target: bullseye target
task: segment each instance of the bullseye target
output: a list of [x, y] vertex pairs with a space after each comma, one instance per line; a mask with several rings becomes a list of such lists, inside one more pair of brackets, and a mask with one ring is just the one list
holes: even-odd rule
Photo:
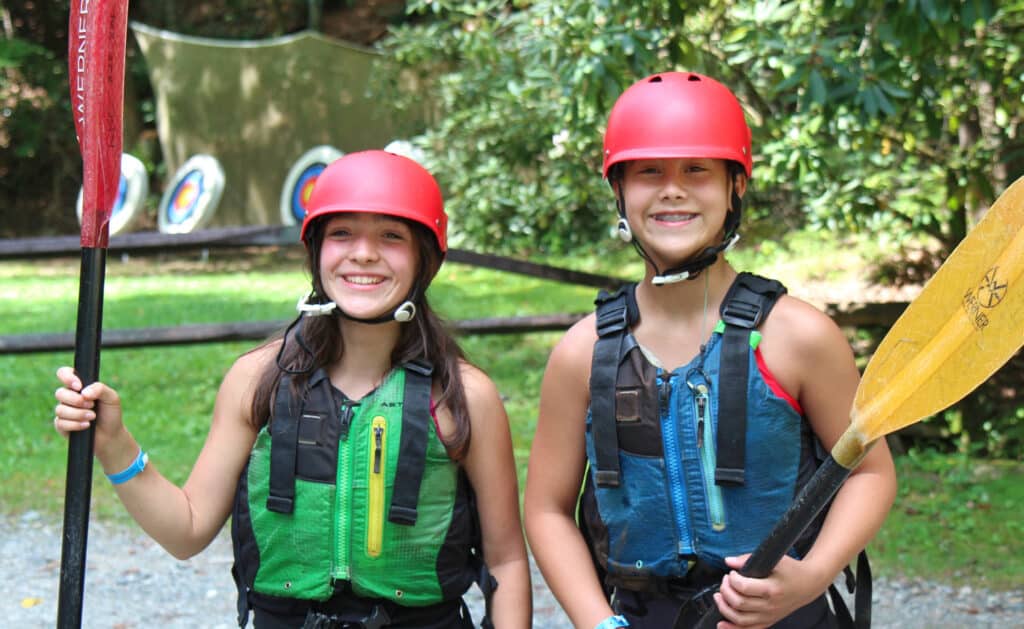
[[[139, 159], [124, 152], [121, 156], [119, 185], [112, 209], [109, 227], [109, 235], [113, 236], [128, 230], [136, 218], [141, 215], [142, 206], [148, 194], [148, 176], [144, 165]], [[79, 222], [81, 225], [83, 209], [83, 193], [81, 189], [76, 204], [76, 210]]]
[[158, 222], [160, 233], [188, 233], [201, 228], [207, 224], [214, 214], [223, 192], [225, 180], [224, 172], [218, 160], [211, 155], [201, 154], [192, 157], [183, 164], [174, 175], [164, 192], [158, 212]]
[[294, 225], [301, 224], [306, 214], [306, 206], [317, 178], [327, 165], [341, 157], [343, 153], [334, 147], [323, 145], [309, 150], [296, 161], [289, 171], [282, 189], [280, 201], [281, 222], [286, 225]]

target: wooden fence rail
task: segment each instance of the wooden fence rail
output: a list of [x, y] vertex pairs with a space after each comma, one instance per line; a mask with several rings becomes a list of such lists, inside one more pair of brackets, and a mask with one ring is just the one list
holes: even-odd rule
[[[286, 246], [298, 246], [298, 227], [255, 226], [211, 229], [186, 234], [172, 235], [150, 232], [141, 232], [112, 237], [108, 249], [109, 254], [147, 255], [214, 248]], [[103, 330], [102, 347], [106, 349], [168, 345], [178, 345], [264, 339], [285, 327], [289, 321], [263, 321], [178, 326], [174, 327]], [[584, 286], [615, 289], [629, 280], [577, 271], [494, 255], [478, 253], [460, 249], [450, 249], [447, 256], [448, 261]], [[501, 334], [565, 330], [587, 313], [568, 313], [514, 317], [499, 317], [457, 321], [452, 324], [456, 331], [465, 334]], [[0, 260], [49, 258], [75, 256], [80, 252], [79, 236], [52, 237], [0, 240]], [[874, 303], [846, 309], [831, 305], [825, 310], [839, 325], [845, 327], [891, 326], [906, 307], [907, 303]], [[74, 333], [0, 335], [0, 354], [19, 354], [73, 350]]]

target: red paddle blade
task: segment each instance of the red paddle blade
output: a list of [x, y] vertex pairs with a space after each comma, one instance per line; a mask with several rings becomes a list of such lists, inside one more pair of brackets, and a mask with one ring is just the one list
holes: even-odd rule
[[128, 0], [72, 0], [69, 30], [69, 65], [70, 87], [75, 126], [83, 162], [83, 193], [81, 243], [83, 247], [106, 248], [109, 236], [109, 223], [120, 179], [120, 157], [122, 150], [122, 129], [124, 74]]

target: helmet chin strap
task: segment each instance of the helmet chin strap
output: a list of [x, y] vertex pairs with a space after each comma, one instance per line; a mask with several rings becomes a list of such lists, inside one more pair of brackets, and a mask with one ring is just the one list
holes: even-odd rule
[[734, 233], [731, 238], [718, 245], [704, 249], [697, 257], [683, 264], [660, 273], [655, 265], [656, 274], [652, 279], [652, 284], [656, 286], [675, 283], [689, 279], [694, 279], [705, 269], [713, 264], [717, 259], [719, 254], [729, 250], [740, 238], [739, 233]]
[[323, 316], [336, 314], [349, 320], [369, 324], [379, 324], [393, 321], [408, 322], [414, 319], [417, 313], [417, 309], [413, 300], [417, 297], [418, 291], [415, 285], [405, 299], [392, 313], [370, 318], [361, 318], [352, 316], [346, 313], [333, 301], [317, 303], [312, 303], [308, 301], [316, 295], [315, 290], [299, 298], [296, 308], [301, 316]]

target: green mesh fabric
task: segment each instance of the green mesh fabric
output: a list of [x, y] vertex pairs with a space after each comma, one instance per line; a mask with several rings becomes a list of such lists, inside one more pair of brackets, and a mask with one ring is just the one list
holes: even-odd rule
[[[423, 419], [429, 423], [426, 466], [420, 490], [417, 524], [410, 526], [388, 523], [386, 513], [391, 501], [400, 446], [405, 372], [399, 368], [370, 396], [361, 401], [353, 417], [347, 440], [339, 446], [338, 486], [296, 480], [295, 516], [267, 512], [264, 507], [269, 490], [270, 437], [262, 430], [249, 462], [249, 507], [260, 553], [260, 566], [254, 589], [264, 594], [321, 600], [331, 596], [331, 577], [351, 581], [353, 590], [359, 596], [387, 598], [406, 606], [430, 605], [445, 600], [436, 570], [440, 550], [449, 534], [458, 479], [458, 467], [450, 460], [429, 416]], [[385, 491], [380, 520], [383, 525], [381, 554], [372, 557], [367, 548], [370, 525], [370, 472], [374, 453], [373, 417], [385, 417], [386, 433], [383, 456]], [[338, 539], [339, 531], [348, 531], [347, 539]]]
[[[348, 440], [352, 448], [352, 540], [350, 557], [353, 588], [358, 595], [389, 598], [405, 605], [423, 605], [441, 602], [442, 596], [435, 569], [438, 553], [449, 529], [457, 472], [438, 438], [431, 418], [425, 418], [429, 423], [427, 463], [421, 487], [417, 522], [414, 526], [397, 525], [387, 521], [387, 508], [390, 504], [393, 490], [401, 436], [401, 406], [394, 406], [394, 400], [401, 400], [404, 388], [404, 371], [396, 370], [360, 408]], [[373, 437], [370, 427], [374, 416], [387, 417], [386, 466], [386, 483], [383, 519], [383, 552], [376, 558], [367, 553], [370, 515], [367, 508], [369, 502], [368, 471], [371, 465]]]
[[264, 507], [269, 494], [270, 446], [271, 439], [268, 430], [263, 429], [259, 434], [249, 462], [249, 508], [260, 554], [260, 565], [254, 585], [255, 590], [262, 593], [293, 598], [324, 600], [330, 597], [332, 590], [329, 576], [332, 562], [330, 514], [333, 510], [334, 486], [296, 480], [295, 514], [282, 514], [269, 511]]
[[418, 122], [399, 117], [368, 94], [378, 65], [386, 59], [372, 50], [310, 32], [257, 41], [234, 41], [184, 36], [133, 22], [130, 28], [144, 56], [156, 100], [157, 129], [169, 179], [188, 158], [201, 152], [218, 158], [225, 172], [224, 193], [209, 226], [266, 225], [281, 224], [280, 197], [289, 169], [308, 150], [319, 145], [331, 145], [345, 153], [384, 146], [396, 138], [406, 138]]

